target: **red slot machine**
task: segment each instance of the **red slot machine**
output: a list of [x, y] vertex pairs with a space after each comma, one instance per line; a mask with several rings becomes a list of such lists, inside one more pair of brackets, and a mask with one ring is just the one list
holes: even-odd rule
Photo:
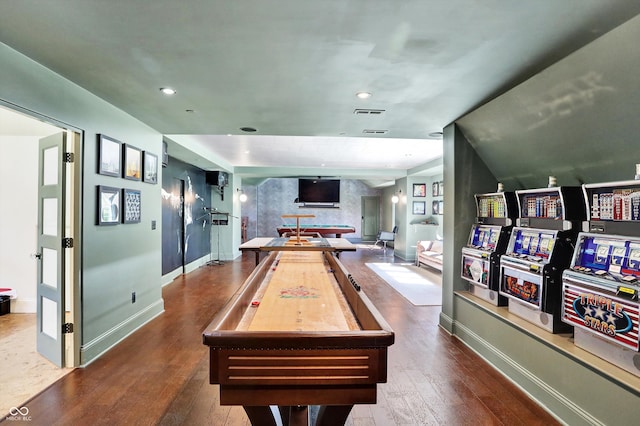
[[588, 214], [578, 238], [570, 267], [562, 275], [563, 297], [563, 321], [574, 327], [574, 344], [640, 377], [639, 351], [640, 347], [639, 328], [640, 304], [640, 180], [583, 185], [583, 192]]
[[580, 225], [586, 216], [581, 187], [560, 187], [551, 185], [556, 179], [550, 178], [550, 187], [546, 188], [515, 191], [519, 215], [510, 237], [505, 254], [500, 259], [500, 273], [499, 294], [509, 299], [508, 307], [510, 312], [551, 333], [559, 333], [570, 332], [572, 328], [562, 321], [562, 288], [561, 275], [563, 270], [569, 267]]
[[467, 245], [462, 248], [461, 264], [461, 277], [470, 283], [469, 291], [476, 296], [496, 306], [506, 306], [508, 300], [498, 294], [500, 257], [504, 254], [512, 227], [517, 214], [517, 205], [514, 192], [503, 192], [500, 185], [497, 193], [476, 194], [475, 198], [477, 210], [476, 223], [472, 225]]

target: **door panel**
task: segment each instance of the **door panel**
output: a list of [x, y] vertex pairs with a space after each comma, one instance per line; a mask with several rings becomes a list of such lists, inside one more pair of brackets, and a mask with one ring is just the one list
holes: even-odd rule
[[38, 214], [38, 238], [37, 245], [38, 249], [37, 318], [37, 351], [59, 367], [63, 366], [64, 339], [62, 333], [62, 327], [64, 308], [64, 258], [65, 254], [62, 248], [62, 237], [65, 214], [63, 197], [65, 186], [65, 178], [62, 157], [65, 150], [66, 133], [63, 132], [41, 139], [39, 145]]
[[363, 196], [361, 200], [362, 219], [361, 230], [361, 235], [362, 241], [375, 241], [379, 228], [380, 210], [379, 212], [380, 200], [378, 196]]

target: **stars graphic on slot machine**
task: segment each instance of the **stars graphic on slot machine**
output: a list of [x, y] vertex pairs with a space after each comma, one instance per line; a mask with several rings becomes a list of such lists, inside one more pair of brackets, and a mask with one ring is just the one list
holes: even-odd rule
[[583, 294], [576, 302], [580, 301], [584, 311], [582, 316], [585, 326], [615, 338], [617, 332], [619, 331], [617, 325], [626, 315], [623, 315], [622, 308], [619, 304], [609, 298], [591, 294]]

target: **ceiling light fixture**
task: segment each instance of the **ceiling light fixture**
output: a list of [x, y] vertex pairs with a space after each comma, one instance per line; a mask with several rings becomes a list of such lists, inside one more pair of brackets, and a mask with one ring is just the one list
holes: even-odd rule
[[158, 89], [164, 94], [167, 95], [173, 95], [177, 93], [176, 90], [168, 87]]
[[443, 132], [437, 131], [436, 132], [432, 132], [428, 134], [429, 138], [436, 139], [442, 139], [443, 137]]
[[356, 93], [356, 96], [361, 99], [367, 99], [371, 97], [373, 95], [369, 92], [367, 92], [361, 91]]
[[257, 130], [256, 128], [250, 127], [243, 127], [239, 129], [244, 132], [256, 132]]

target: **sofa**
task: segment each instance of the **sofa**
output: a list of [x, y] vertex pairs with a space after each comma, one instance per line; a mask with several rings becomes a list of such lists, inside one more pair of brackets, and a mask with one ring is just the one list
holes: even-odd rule
[[422, 241], [418, 241], [416, 247], [416, 265], [419, 266], [424, 265], [442, 272], [443, 258], [442, 252], [443, 250], [443, 241], [439, 240], [432, 241], [430, 240], [426, 240]]

